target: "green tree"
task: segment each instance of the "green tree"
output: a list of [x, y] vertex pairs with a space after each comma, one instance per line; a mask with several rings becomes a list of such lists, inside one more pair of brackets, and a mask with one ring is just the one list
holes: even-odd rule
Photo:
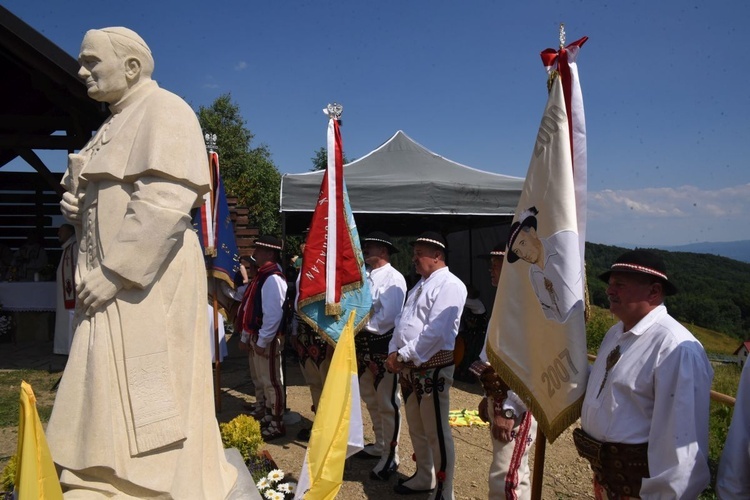
[[[310, 171], [314, 171], [325, 170], [327, 167], [327, 148], [322, 147], [314, 152], [314, 155], [311, 159], [313, 166]], [[354, 161], [354, 159], [349, 160], [346, 156], [345, 151], [342, 155], [344, 164]]]
[[231, 98], [231, 94], [227, 93], [220, 96], [208, 107], [201, 106], [197, 114], [201, 127], [205, 133], [217, 134], [217, 147], [220, 158], [221, 171], [227, 193], [238, 197], [238, 204], [249, 207], [251, 224], [257, 225], [262, 234], [275, 234], [279, 232], [280, 223], [279, 216], [279, 192], [281, 176], [271, 157], [271, 152], [264, 143], [256, 147], [250, 145], [254, 136], [246, 126], [246, 121], [242, 118], [239, 107]]

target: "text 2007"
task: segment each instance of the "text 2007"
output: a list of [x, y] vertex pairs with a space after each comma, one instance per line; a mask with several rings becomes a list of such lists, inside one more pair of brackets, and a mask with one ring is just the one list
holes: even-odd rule
[[560, 389], [562, 383], [570, 381], [570, 373], [563, 362], [563, 360], [566, 360], [571, 372], [575, 375], [579, 374], [573, 362], [568, 349], [566, 349], [558, 354], [558, 359], [555, 359], [553, 363], [547, 367], [546, 371], [542, 373], [541, 378], [542, 382], [547, 384], [549, 398], [554, 396], [556, 390]]

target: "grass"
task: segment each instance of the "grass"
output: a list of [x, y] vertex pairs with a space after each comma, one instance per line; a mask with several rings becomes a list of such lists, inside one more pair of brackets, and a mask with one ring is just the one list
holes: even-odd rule
[[49, 418], [52, 408], [53, 396], [47, 395], [59, 378], [60, 374], [51, 374], [45, 370], [5, 370], [0, 372], [0, 427], [18, 426], [20, 390], [21, 381], [24, 380], [31, 385], [37, 397], [37, 409], [42, 422], [46, 422]]
[[[740, 344], [741, 340], [733, 336], [711, 330], [690, 324], [682, 323], [702, 344], [707, 353], [712, 353], [730, 355], [735, 351]], [[591, 317], [587, 325], [588, 351], [595, 354], [604, 335], [609, 328], [617, 322], [617, 321], [607, 309], [591, 305]]]

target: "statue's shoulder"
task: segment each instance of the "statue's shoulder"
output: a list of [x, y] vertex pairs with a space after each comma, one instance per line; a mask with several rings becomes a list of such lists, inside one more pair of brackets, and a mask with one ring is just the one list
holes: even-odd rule
[[157, 86], [146, 98], [144, 102], [146, 109], [151, 113], [176, 113], [178, 116], [166, 115], [170, 117], [183, 119], [183, 114], [187, 114], [195, 118], [195, 113], [185, 100], [177, 95], [167, 90]]

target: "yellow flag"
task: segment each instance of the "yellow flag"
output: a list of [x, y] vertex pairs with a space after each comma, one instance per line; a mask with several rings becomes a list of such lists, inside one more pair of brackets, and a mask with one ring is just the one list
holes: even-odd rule
[[308, 500], [321, 500], [334, 499], [342, 485], [345, 459], [363, 448], [362, 424], [354, 340], [354, 328], [355, 312], [351, 312], [348, 321], [341, 334], [332, 359], [312, 429], [310, 441], [297, 490], [297, 498]]
[[17, 453], [17, 468], [15, 480], [15, 495], [18, 500], [62, 500], [63, 496], [55, 467], [49, 450], [44, 432], [37, 412], [35, 396], [31, 386], [23, 380], [21, 384], [19, 419], [19, 427]]

